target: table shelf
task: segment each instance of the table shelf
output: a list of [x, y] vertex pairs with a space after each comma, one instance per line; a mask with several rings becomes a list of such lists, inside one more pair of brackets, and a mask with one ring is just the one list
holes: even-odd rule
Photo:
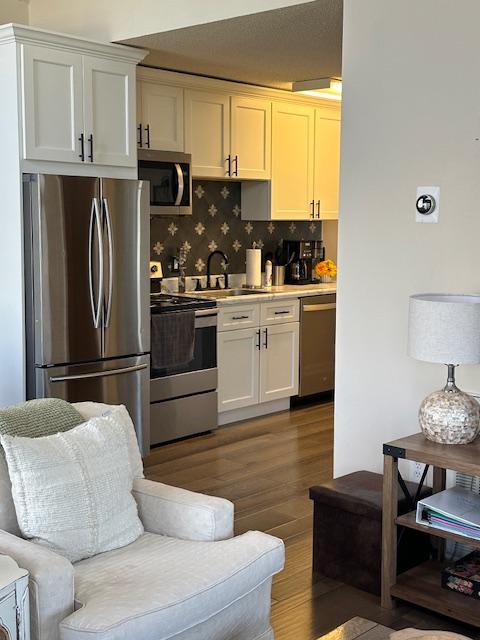
[[480, 540], [460, 535], [422, 524], [416, 523], [416, 512], [412, 511], [404, 515], [395, 518], [395, 522], [398, 526], [402, 526], [407, 528], [416, 530], [439, 538], [451, 540], [465, 544], [477, 549], [480, 549]]
[[475, 626], [480, 626], [480, 600], [450, 591], [441, 587], [441, 571], [445, 564], [441, 562], [429, 561], [397, 576], [397, 580], [390, 590], [391, 595], [401, 599]]
[[[398, 467], [399, 459], [410, 460], [432, 466], [433, 494], [444, 490], [446, 486], [446, 469], [480, 477], [480, 438], [468, 445], [450, 445], [431, 442], [419, 433], [384, 444], [383, 516], [382, 521], [382, 581], [381, 600], [383, 608], [392, 609], [395, 605], [395, 599], [400, 599], [475, 626], [480, 627], [480, 601], [448, 590], [441, 587], [441, 572], [445, 555], [445, 540], [451, 540], [480, 550], [480, 540], [445, 531], [423, 524], [416, 524], [414, 511], [398, 516], [398, 500], [399, 482], [404, 487]], [[437, 556], [440, 560], [425, 562], [397, 576], [397, 535], [399, 525], [434, 537]]]

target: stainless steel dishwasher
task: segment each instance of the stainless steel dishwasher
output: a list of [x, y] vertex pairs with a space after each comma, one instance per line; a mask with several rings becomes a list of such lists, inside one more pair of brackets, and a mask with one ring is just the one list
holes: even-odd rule
[[316, 296], [301, 298], [300, 337], [300, 371], [299, 396], [302, 397], [334, 389], [335, 360], [336, 293]]

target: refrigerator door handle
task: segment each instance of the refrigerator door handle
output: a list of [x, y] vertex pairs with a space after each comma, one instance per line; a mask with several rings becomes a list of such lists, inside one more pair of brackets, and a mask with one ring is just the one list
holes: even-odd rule
[[[100, 320], [101, 302], [103, 298], [103, 247], [101, 219], [98, 200], [95, 196], [92, 201], [89, 230], [89, 248], [88, 246], [89, 262], [88, 266], [89, 272], [89, 288], [91, 307], [94, 326], [97, 330], [99, 328]], [[94, 295], [93, 270], [93, 244], [95, 227], [96, 225], [97, 239], [99, 250], [98, 258], [99, 264], [98, 293], [97, 305], [95, 305]]]
[[108, 328], [110, 323], [112, 303], [113, 285], [113, 240], [111, 220], [107, 198], [103, 198], [103, 201], [105, 213], [106, 224], [108, 243], [108, 269], [109, 273], [108, 296], [106, 307], [105, 319], [104, 324], [105, 328]]
[[174, 203], [175, 206], [180, 206], [184, 193], [185, 186], [184, 182], [184, 178], [182, 168], [179, 163], [175, 163], [176, 173], [177, 171], [178, 184], [178, 188], [177, 197]]
[[124, 374], [142, 370], [147, 368], [148, 364], [142, 364], [110, 370], [94, 372], [90, 373], [61, 376], [54, 376], [49, 378], [50, 383], [96, 378]]

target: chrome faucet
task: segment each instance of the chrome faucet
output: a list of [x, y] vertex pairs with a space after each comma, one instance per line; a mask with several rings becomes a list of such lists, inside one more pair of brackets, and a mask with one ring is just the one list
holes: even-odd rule
[[[215, 250], [209, 254], [207, 261], [207, 278], [206, 289], [212, 289], [211, 282], [211, 261], [213, 257], [217, 254], [221, 256], [226, 266], [230, 263], [225, 253], [219, 250]], [[228, 289], [229, 285], [228, 278], [228, 273], [226, 270], [224, 274], [225, 289]]]

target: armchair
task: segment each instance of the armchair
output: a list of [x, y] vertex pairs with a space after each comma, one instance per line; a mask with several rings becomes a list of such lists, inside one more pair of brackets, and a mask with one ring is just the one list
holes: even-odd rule
[[[73, 564], [52, 551], [19, 537], [5, 461], [0, 460], [0, 553], [9, 555], [30, 572], [31, 616], [32, 640], [226, 640], [273, 640], [273, 633], [269, 620], [272, 576], [283, 568], [284, 548], [281, 540], [259, 532], [250, 532], [233, 538], [233, 504], [227, 500], [198, 494], [141, 478], [134, 479], [133, 492], [145, 530], [143, 535], [130, 545]], [[76, 407], [87, 419], [96, 413], [89, 402], [88, 412], [81, 404]], [[96, 415], [101, 415], [106, 405], [97, 405]]]

